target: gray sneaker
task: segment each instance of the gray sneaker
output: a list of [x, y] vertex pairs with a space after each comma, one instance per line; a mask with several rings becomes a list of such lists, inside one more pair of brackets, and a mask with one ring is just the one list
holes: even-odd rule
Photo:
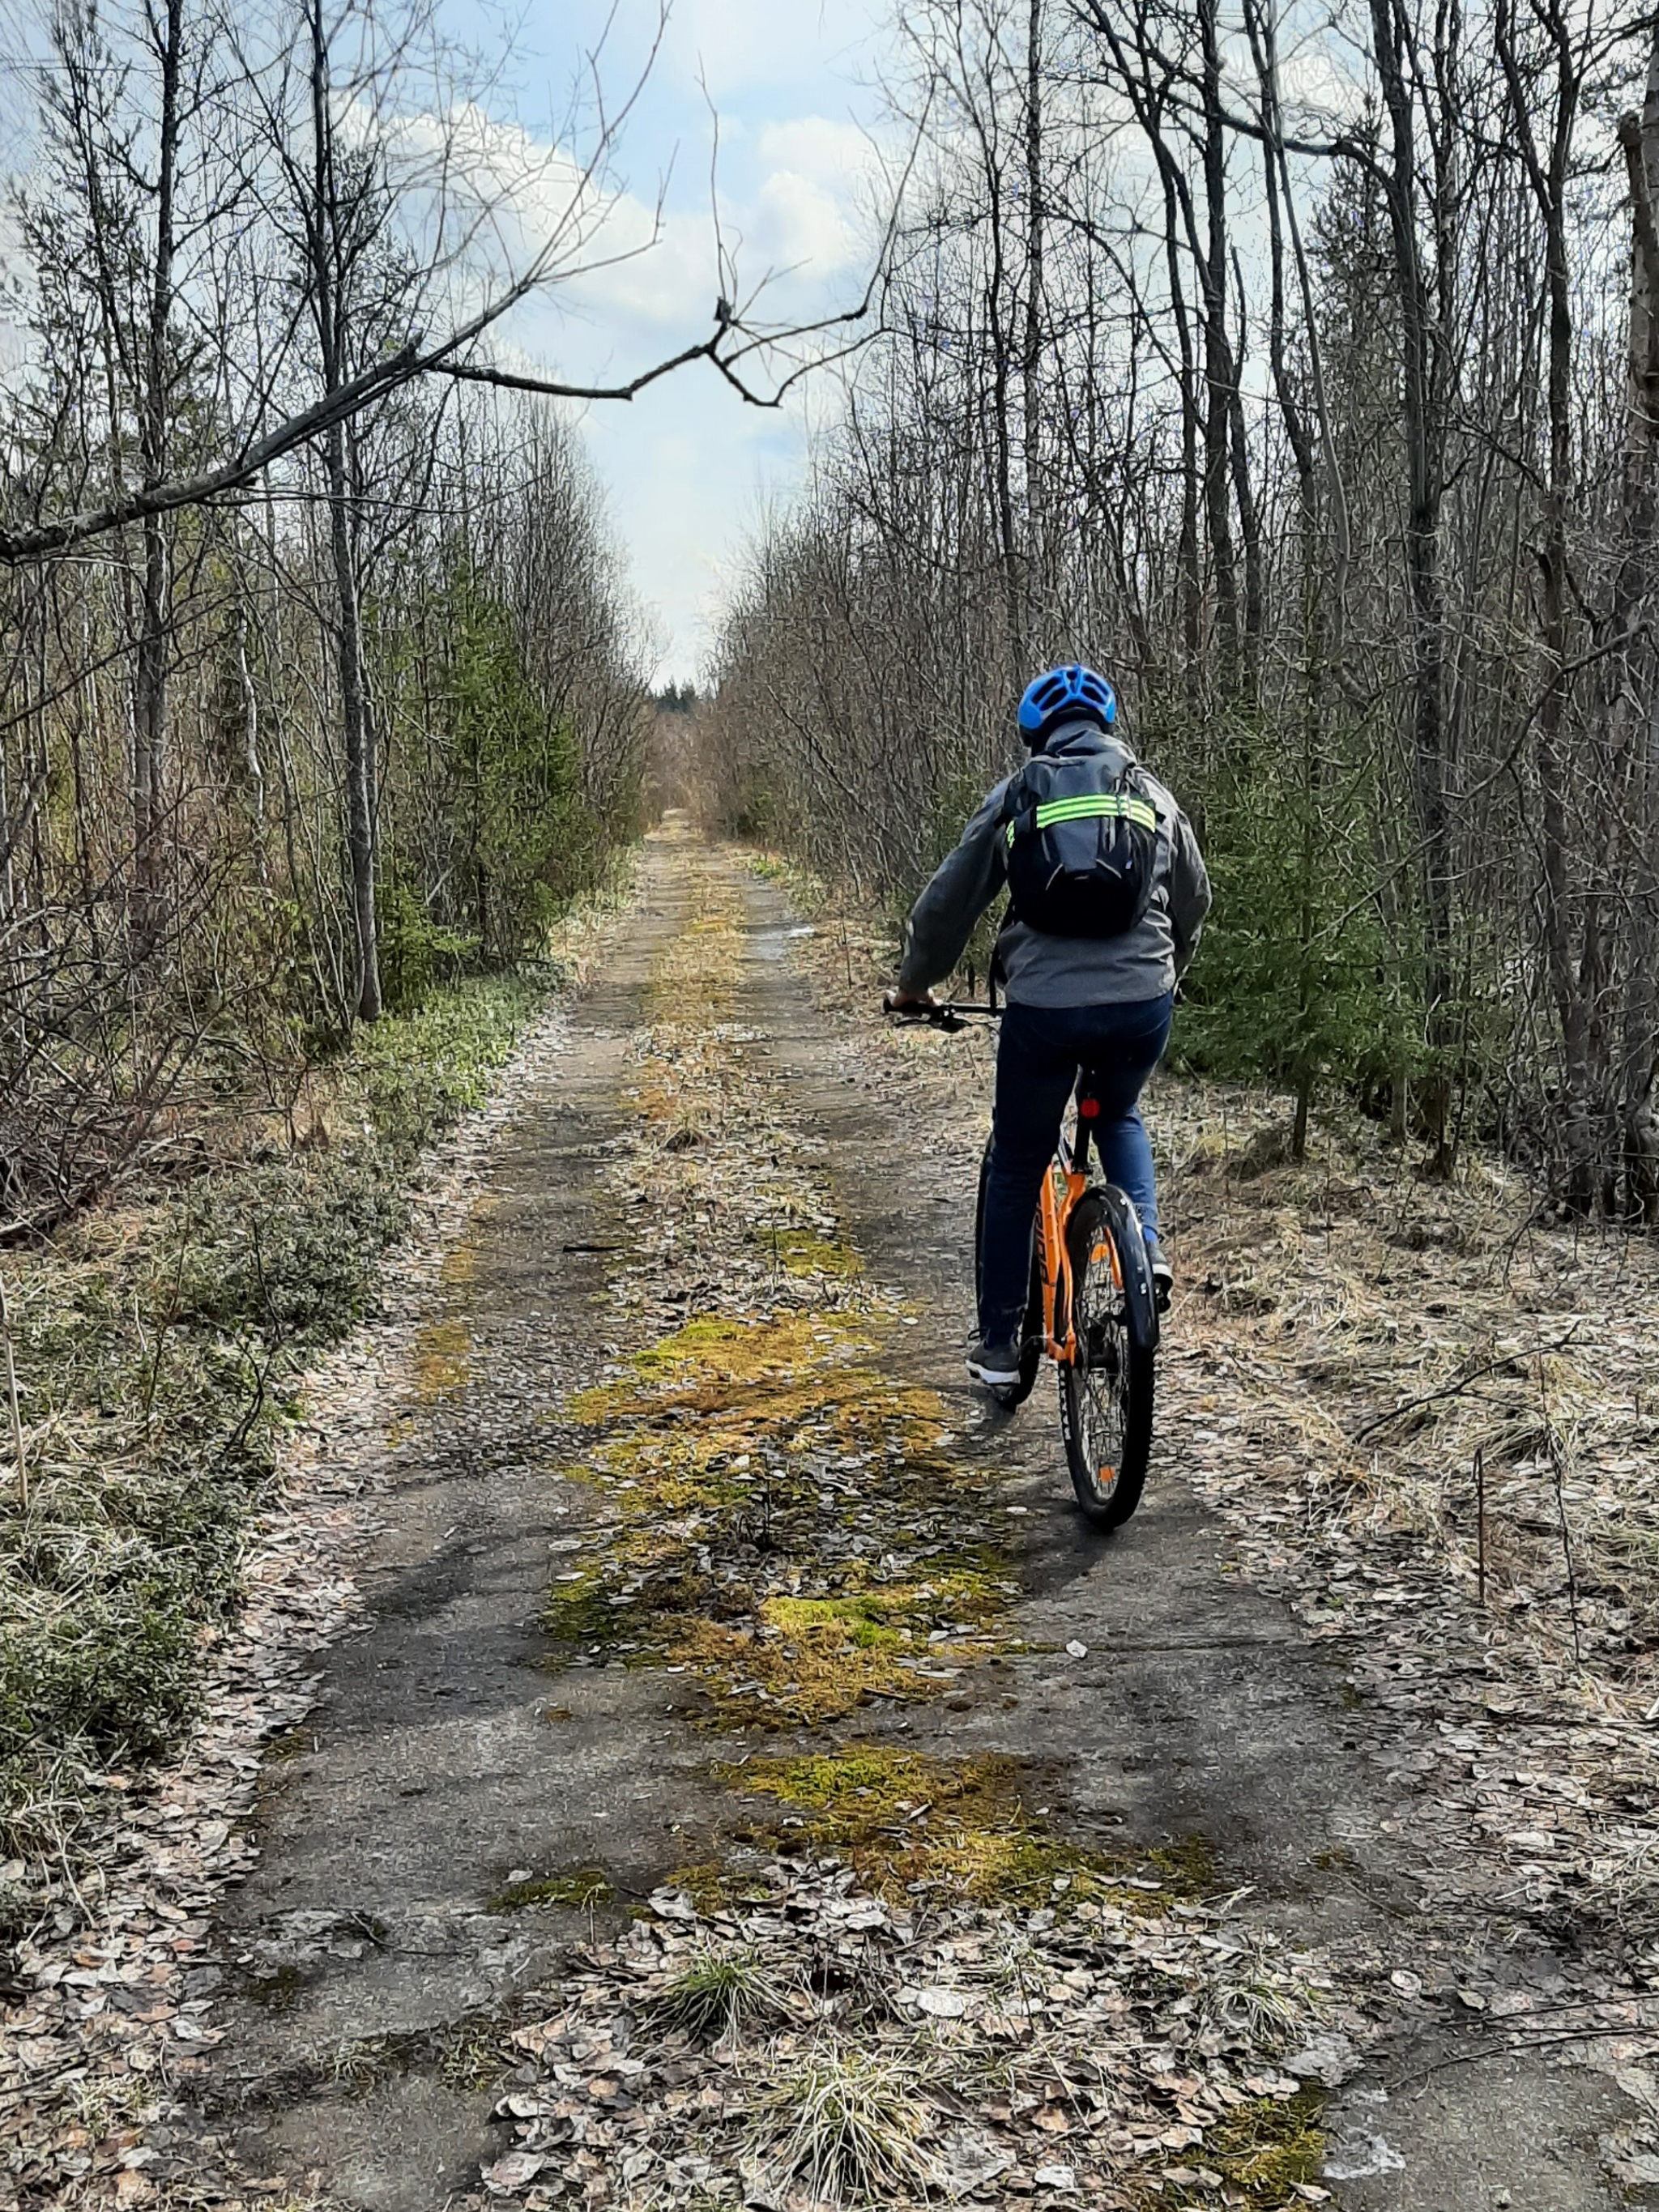
[[1150, 1266], [1156, 1309], [1161, 1314], [1168, 1311], [1172, 1296], [1174, 1278], [1171, 1266], [1164, 1256], [1158, 1238], [1148, 1235], [1145, 1240]]
[[1012, 1342], [991, 1346], [981, 1342], [976, 1344], [966, 1360], [967, 1371], [972, 1380], [994, 1391], [1014, 1388], [1021, 1382], [1019, 1346]]

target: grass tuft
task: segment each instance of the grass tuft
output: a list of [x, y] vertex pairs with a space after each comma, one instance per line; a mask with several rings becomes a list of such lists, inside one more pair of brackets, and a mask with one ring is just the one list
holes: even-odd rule
[[682, 2031], [700, 2041], [720, 2043], [746, 2030], [783, 2023], [792, 2015], [791, 1990], [769, 1966], [761, 1948], [756, 1944], [707, 1945], [664, 1986], [653, 2002], [653, 2014], [664, 2029]]
[[901, 2194], [921, 2193], [937, 2184], [937, 2172], [925, 2145], [937, 2118], [921, 2094], [927, 2082], [927, 2058], [916, 2051], [871, 2051], [826, 2042], [810, 2051], [764, 2094], [757, 2115], [765, 2153], [784, 2182], [802, 2185], [812, 2198], [836, 2204], [884, 2203]]

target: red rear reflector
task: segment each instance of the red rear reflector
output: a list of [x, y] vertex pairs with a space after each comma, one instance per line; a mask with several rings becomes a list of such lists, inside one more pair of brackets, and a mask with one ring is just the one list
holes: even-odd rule
[[1079, 1101], [1079, 1113], [1082, 1119], [1091, 1120], [1098, 1116], [1100, 1110], [1099, 1101], [1094, 1097], [1085, 1097]]

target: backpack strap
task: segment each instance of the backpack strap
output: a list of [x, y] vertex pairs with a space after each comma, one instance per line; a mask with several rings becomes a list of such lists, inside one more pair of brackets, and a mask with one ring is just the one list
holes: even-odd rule
[[1018, 836], [1027, 834], [1035, 827], [1036, 807], [1026, 785], [1029, 763], [1010, 778], [998, 817], [998, 826], [1001, 830], [1006, 848], [1011, 849]]

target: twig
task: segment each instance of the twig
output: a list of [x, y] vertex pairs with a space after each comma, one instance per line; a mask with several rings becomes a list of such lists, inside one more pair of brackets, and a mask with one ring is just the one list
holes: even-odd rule
[[1549, 1437], [1555, 1492], [1567, 1580], [1570, 1612], [1576, 1666], [1583, 1666], [1578, 1599], [1575, 1561], [1565, 1504], [1561, 1460], [1558, 1444], [1552, 1429]]
[[[1520, 1355], [1511, 1353], [1497, 1356], [1454, 1382], [1425, 1394], [1403, 1401], [1362, 1425], [1350, 1440], [1356, 1444], [1376, 1430], [1412, 1410], [1460, 1394], [1471, 1385], [1488, 1375], [1512, 1364]], [[1559, 1352], [1572, 1342], [1580, 1324], [1576, 1321], [1571, 1328], [1553, 1344], [1541, 1348], [1539, 1354]]]
[[3, 1278], [0, 1275], [0, 1335], [3, 1336], [7, 1393], [15, 1461], [17, 1501], [20, 1511], [27, 1512], [29, 1502], [28, 1486], [9, 1304]]
[[1544, 2049], [1565, 2045], [1613, 2038], [1629, 2030], [1605, 2024], [1551, 2032], [1537, 2036], [1510, 2037], [1463, 2051], [1445, 2053], [1419, 2069], [1390, 2081], [1387, 2085], [1390, 2095], [1427, 2081], [1437, 2073], [1455, 2066], [1483, 2063], [1489, 2059], [1507, 2057], [1520, 2050]]
[[1576, 1667], [1583, 1664], [1576, 1568], [1565, 1504], [1563, 1462], [1558, 1434], [1549, 1405], [1541, 1349], [1538, 1354], [1537, 1369], [1540, 1402], [1550, 1460], [1566, 1576]]
[[1474, 1456], [1474, 1473], [1477, 1512], [1477, 1589], [1478, 1602], [1484, 1610], [1486, 1602], [1486, 1489], [1483, 1446], [1477, 1446]]

